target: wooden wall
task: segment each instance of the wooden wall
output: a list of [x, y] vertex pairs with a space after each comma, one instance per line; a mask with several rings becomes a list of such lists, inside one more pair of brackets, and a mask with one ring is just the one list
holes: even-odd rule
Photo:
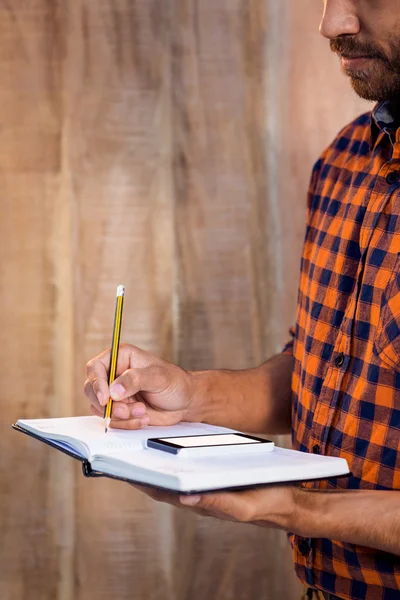
[[0, 1], [0, 344], [2, 425], [0, 439], [0, 596], [2, 600], [201, 599], [296, 599], [299, 595], [284, 534], [203, 519], [152, 502], [128, 486], [114, 482], [85, 480], [74, 462], [11, 431], [9, 424], [21, 417], [84, 414], [88, 411], [82, 392], [85, 361], [109, 344], [116, 284], [126, 284], [123, 338], [190, 368], [228, 367], [241, 368], [259, 363], [280, 348], [293, 317], [307, 184], [312, 163], [340, 126], [364, 108], [350, 90], [317, 30], [320, 6], [313, 0], [31, 0]]

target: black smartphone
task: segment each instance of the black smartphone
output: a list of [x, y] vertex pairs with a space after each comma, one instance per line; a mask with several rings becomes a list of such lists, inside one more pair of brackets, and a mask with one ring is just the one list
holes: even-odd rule
[[146, 443], [147, 448], [159, 450], [167, 453], [185, 457], [194, 457], [221, 455], [247, 454], [273, 451], [274, 445], [272, 441], [241, 433], [228, 433], [190, 436], [183, 436], [159, 438], [149, 438]]

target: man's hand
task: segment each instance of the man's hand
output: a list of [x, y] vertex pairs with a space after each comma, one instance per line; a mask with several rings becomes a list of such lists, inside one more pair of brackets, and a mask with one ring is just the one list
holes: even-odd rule
[[204, 516], [210, 516], [220, 519], [282, 529], [306, 538], [322, 538], [336, 540], [400, 555], [400, 491], [356, 490], [323, 490], [307, 489], [294, 485], [276, 485], [257, 490], [229, 493], [224, 492], [194, 496], [181, 496], [135, 485], [139, 489], [155, 500], [186, 507]]
[[224, 492], [192, 496], [181, 496], [139, 485], [133, 485], [156, 501], [165, 502], [178, 507], [186, 507], [199, 514], [235, 522], [248, 523], [271, 528], [289, 529], [292, 522], [295, 508], [297, 488], [293, 486], [283, 485], [270, 486], [262, 489], [239, 492]]
[[111, 426], [122, 429], [138, 429], [149, 425], [167, 426], [176, 424], [183, 420], [189, 420], [188, 413], [193, 394], [193, 387], [191, 374], [177, 366], [156, 357], [132, 345], [121, 344], [118, 356], [118, 376], [109, 389], [108, 382], [108, 372], [110, 361], [110, 349], [91, 359], [87, 365], [87, 379], [84, 386], [86, 396], [89, 400], [91, 413], [103, 417], [104, 407], [107, 403], [110, 395], [114, 399]]
[[241, 371], [216, 370], [188, 372], [134, 346], [122, 344], [118, 356], [117, 378], [109, 390], [108, 385], [108, 373], [110, 361], [110, 349], [89, 361], [87, 368], [87, 379], [85, 383], [85, 393], [89, 400], [91, 413], [102, 416], [110, 394], [114, 401], [111, 426], [123, 429], [138, 429], [149, 424], [164, 426], [177, 424], [181, 421], [203, 422], [248, 432], [278, 434], [291, 432], [291, 377], [294, 359], [290, 356], [280, 354], [258, 367]]

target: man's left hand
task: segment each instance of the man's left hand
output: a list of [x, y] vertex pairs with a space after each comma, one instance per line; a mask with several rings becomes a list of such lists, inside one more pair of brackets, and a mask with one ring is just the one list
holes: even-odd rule
[[183, 496], [143, 486], [135, 486], [156, 501], [165, 502], [175, 506], [188, 508], [197, 513], [202, 515], [235, 522], [252, 523], [261, 526], [278, 528], [288, 530], [290, 526], [295, 509], [295, 500], [297, 488], [293, 486], [274, 485], [267, 488], [238, 492], [231, 492], [209, 493], [203, 495]]

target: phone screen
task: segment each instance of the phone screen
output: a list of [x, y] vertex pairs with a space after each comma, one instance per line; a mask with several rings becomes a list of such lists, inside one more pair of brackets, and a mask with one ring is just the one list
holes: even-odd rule
[[262, 440], [260, 440], [235, 434], [216, 434], [212, 435], [180, 437], [164, 438], [159, 438], [159, 442], [165, 442], [174, 444], [175, 446], [179, 446], [183, 448], [198, 447], [221, 446], [223, 445], [256, 444], [262, 443]]

